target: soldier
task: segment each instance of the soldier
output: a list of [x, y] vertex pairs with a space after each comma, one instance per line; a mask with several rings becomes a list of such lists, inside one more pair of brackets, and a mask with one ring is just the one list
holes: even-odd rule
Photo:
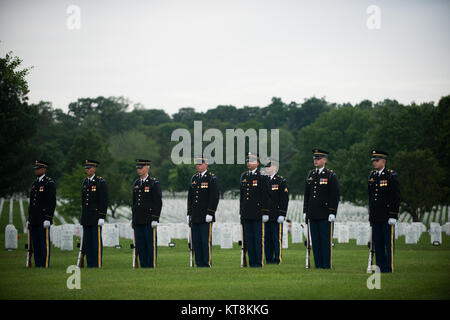
[[162, 194], [160, 184], [158, 179], [148, 175], [151, 161], [143, 159], [136, 159], [136, 167], [139, 178], [133, 183], [132, 227], [135, 231], [137, 248], [140, 264], [142, 268], [156, 268], [157, 264], [157, 228], [162, 207]]
[[86, 176], [82, 184], [82, 209], [81, 224], [83, 227], [83, 245], [86, 251], [86, 255], [87, 267], [94, 268], [102, 268], [102, 263], [103, 246], [102, 241], [102, 227], [104, 224], [107, 211], [108, 201], [108, 191], [106, 181], [101, 177], [95, 174], [97, 168], [100, 163], [94, 160], [85, 160], [84, 165]]
[[212, 225], [215, 220], [215, 212], [217, 208], [219, 200], [219, 190], [216, 176], [207, 170], [208, 166], [207, 159], [202, 157], [196, 157], [194, 161], [196, 165], [197, 173], [191, 179], [188, 195], [187, 210], [187, 219], [188, 223], [191, 227], [193, 247], [194, 251], [195, 261], [197, 267], [211, 267], [211, 251], [212, 229]]
[[270, 195], [268, 191], [267, 180], [263, 176], [258, 169], [259, 163], [259, 156], [249, 152], [246, 159], [248, 171], [243, 172], [240, 178], [240, 219], [243, 226], [245, 239], [242, 240], [246, 241], [250, 267], [262, 267], [264, 264], [264, 223], [269, 220], [269, 215], [268, 202]]
[[337, 212], [339, 200], [339, 185], [337, 177], [334, 171], [325, 168], [328, 152], [317, 148], [312, 150], [315, 169], [308, 172], [305, 185], [304, 204], [304, 220], [309, 224], [315, 265], [316, 268], [321, 268], [328, 269], [332, 267], [332, 246], [333, 226]]
[[37, 178], [31, 186], [29, 207], [28, 210], [28, 217], [29, 231], [31, 234], [32, 243], [34, 250], [34, 259], [36, 267], [41, 267], [48, 268], [50, 263], [50, 236], [49, 231], [56, 205], [56, 189], [54, 180], [46, 176], [46, 172], [48, 167], [48, 163], [41, 160], [36, 160], [34, 166], [34, 173]]
[[287, 180], [278, 174], [279, 162], [270, 158], [265, 168], [266, 174], [266, 178], [268, 182], [268, 189], [270, 194], [269, 215], [269, 219], [265, 224], [264, 228], [265, 232], [264, 246], [265, 250], [266, 263], [271, 264], [280, 264], [282, 260], [282, 246], [283, 224], [286, 217], [289, 199]]
[[372, 230], [372, 240], [375, 248], [376, 264], [380, 269], [381, 272], [394, 272], [394, 251], [395, 225], [398, 217], [400, 198], [400, 189], [396, 171], [385, 169], [388, 153], [380, 150], [371, 150], [371, 158], [374, 170], [369, 174], [368, 181], [369, 207], [369, 219]]

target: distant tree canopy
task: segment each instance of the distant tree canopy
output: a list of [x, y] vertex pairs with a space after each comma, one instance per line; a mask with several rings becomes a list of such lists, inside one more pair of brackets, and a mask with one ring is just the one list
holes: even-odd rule
[[[450, 165], [446, 158], [450, 152], [450, 95], [441, 98], [438, 102], [404, 105], [394, 100], [386, 100], [374, 103], [368, 99], [354, 105], [330, 103], [324, 98], [311, 97], [301, 102], [284, 102], [280, 97], [273, 97], [267, 106], [245, 106], [240, 108], [230, 105], [220, 105], [205, 112], [198, 112], [192, 107], [183, 107], [171, 116], [161, 109], [146, 108], [140, 104], [134, 104], [122, 97], [81, 98], [69, 104], [67, 112], [52, 106], [51, 102], [27, 103], [28, 88], [24, 77], [30, 70], [17, 70], [21, 61], [8, 55], [0, 60], [0, 127], [2, 138], [0, 142], [1, 172], [4, 182], [0, 188], [0, 196], [26, 191], [32, 178], [32, 163], [37, 157], [50, 162], [49, 174], [61, 189], [58, 195], [68, 197], [73, 193], [79, 193], [80, 181], [68, 181], [83, 176], [81, 164], [84, 159], [93, 158], [102, 162], [98, 170], [111, 186], [111, 210], [122, 204], [129, 204], [131, 197], [131, 185], [137, 177], [134, 158], [147, 158], [152, 161], [150, 175], [158, 177], [163, 190], [178, 191], [187, 190], [190, 178], [196, 172], [193, 165], [175, 165], [171, 160], [171, 151], [176, 142], [170, 142], [172, 131], [181, 128], [187, 129], [193, 138], [194, 121], [202, 121], [203, 133], [210, 128], [217, 128], [226, 138], [226, 129], [279, 129], [280, 174], [287, 178], [290, 194], [303, 194], [306, 172], [313, 167], [311, 149], [317, 146], [330, 152], [327, 167], [335, 170], [339, 179], [342, 199], [361, 204], [367, 204], [367, 176], [371, 169], [370, 149], [377, 148], [390, 152], [387, 167], [397, 171], [402, 188], [403, 209], [415, 217], [434, 204], [448, 204], [450, 197]], [[212, 164], [209, 169], [216, 174], [221, 192], [239, 189], [239, 176], [247, 167], [242, 164]], [[66, 206], [70, 212], [78, 200], [74, 197]], [[427, 188], [433, 192], [418, 192]], [[429, 173], [419, 174], [422, 168]], [[210, 142], [203, 142], [204, 149]]]

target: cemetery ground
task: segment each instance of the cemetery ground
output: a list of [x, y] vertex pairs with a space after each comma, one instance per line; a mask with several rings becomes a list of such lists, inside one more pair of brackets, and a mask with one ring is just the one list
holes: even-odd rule
[[5, 237], [3, 231], [0, 236], [0, 300], [17, 299], [76, 299], [205, 299], [209, 300], [220, 299], [243, 300], [250, 299], [289, 300], [312, 299], [446, 299], [450, 299], [450, 236], [443, 234], [443, 244], [439, 246], [431, 246], [429, 237], [426, 233], [422, 234], [418, 244], [410, 245], [404, 243], [404, 235], [396, 241], [395, 270], [394, 274], [381, 274], [381, 289], [368, 290], [366, 283], [369, 276], [366, 272], [368, 253], [367, 246], [357, 246], [354, 239], [344, 244], [336, 243], [333, 252], [333, 270], [305, 269], [305, 248], [303, 244], [289, 244], [289, 248], [283, 250], [283, 260], [281, 265], [266, 265], [261, 269], [240, 268], [240, 247], [236, 244], [230, 249], [221, 249], [217, 246], [213, 247], [213, 267], [209, 269], [189, 267], [189, 252], [186, 240], [174, 240], [175, 247], [158, 247], [158, 265], [156, 269], [132, 269], [131, 265], [132, 259], [131, 240], [121, 239], [122, 248], [106, 247], [104, 251], [102, 269], [81, 269], [81, 289], [68, 289], [66, 283], [71, 274], [66, 273], [67, 266], [76, 264], [78, 251], [62, 251], [52, 245], [51, 252], [51, 267], [47, 269], [25, 267], [26, 254], [25, 245], [28, 237], [21, 232], [18, 249], [11, 251], [4, 250]]

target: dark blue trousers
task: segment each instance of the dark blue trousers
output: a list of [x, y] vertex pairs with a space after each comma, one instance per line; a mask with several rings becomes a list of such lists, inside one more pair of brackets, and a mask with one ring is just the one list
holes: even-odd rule
[[273, 222], [265, 222], [265, 233], [264, 244], [266, 263], [271, 264], [280, 264], [282, 260], [282, 243], [283, 227], [283, 223]]
[[373, 240], [375, 249], [376, 265], [379, 267], [381, 272], [394, 272], [394, 258], [395, 236], [395, 228], [386, 222], [376, 223], [378, 222], [372, 222]]
[[192, 239], [194, 251], [195, 262], [197, 267], [211, 267], [211, 254], [212, 226], [212, 222], [208, 223], [192, 223]]
[[156, 268], [157, 262], [157, 228], [152, 228], [151, 225], [135, 225], [136, 240], [137, 250], [139, 258], [140, 266], [143, 268]]
[[51, 246], [50, 237], [50, 228], [45, 228], [39, 225], [34, 225], [36, 226], [31, 226], [31, 235], [33, 250], [34, 257], [35, 267], [39, 267], [48, 268], [50, 265], [50, 250]]
[[247, 220], [243, 222], [244, 232], [247, 248], [248, 258], [250, 267], [262, 267], [264, 264], [264, 223], [260, 220]]
[[102, 268], [102, 256], [103, 252], [102, 235], [101, 237], [102, 231], [102, 226], [83, 226], [83, 245], [85, 246], [87, 267], [90, 268]]
[[310, 229], [312, 245], [313, 252], [315, 265], [316, 268], [323, 268], [327, 269], [331, 268], [332, 264], [332, 229], [334, 225], [327, 220], [323, 219], [324, 220], [310, 220]]

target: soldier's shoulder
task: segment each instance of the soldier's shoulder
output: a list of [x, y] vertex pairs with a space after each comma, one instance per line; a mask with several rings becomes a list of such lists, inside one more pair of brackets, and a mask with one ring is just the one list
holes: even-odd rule
[[47, 183], [55, 183], [54, 179], [50, 177], [46, 176], [45, 175], [45, 179]]
[[152, 183], [159, 183], [159, 179], [156, 177], [151, 177], [150, 180]]
[[208, 171], [206, 172], [210, 174], [209, 175], [213, 181], [214, 180], [217, 179], [217, 176], [213, 173]]
[[246, 177], [248, 173], [248, 171], [245, 171], [241, 173], [241, 179], [244, 177]]
[[392, 176], [397, 176], [397, 172], [396, 171], [392, 169], [388, 169], [387, 172]]
[[103, 182], [107, 181], [103, 178], [104, 177], [99, 176], [97, 176], [98, 181]]
[[335, 176], [336, 174], [336, 172], [332, 169], [325, 168], [325, 170], [327, 170], [329, 172], [330, 176]]

